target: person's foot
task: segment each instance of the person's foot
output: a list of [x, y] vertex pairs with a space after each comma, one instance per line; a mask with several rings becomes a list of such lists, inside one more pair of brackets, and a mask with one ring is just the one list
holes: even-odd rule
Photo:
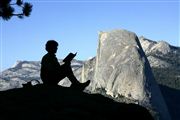
[[82, 91], [90, 84], [90, 80], [87, 81], [83, 83], [76, 84], [72, 84], [71, 87], [71, 88], [81, 91]]

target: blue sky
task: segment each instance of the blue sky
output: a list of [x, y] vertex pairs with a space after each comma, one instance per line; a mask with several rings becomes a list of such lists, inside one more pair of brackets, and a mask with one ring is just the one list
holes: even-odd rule
[[30, 1], [24, 0], [25, 2], [29, 2], [33, 4], [33, 10], [30, 16], [23, 19], [19, 19], [15, 17], [8, 21], [3, 21], [0, 19], [1, 24], [0, 25], [0, 71], [10, 67], [18, 60], [40, 61], [42, 57], [46, 52], [44, 49], [44, 46], [47, 40], [54, 39], [58, 41], [60, 45], [57, 54], [57, 58], [63, 58], [70, 52], [78, 52], [76, 59], [85, 60], [96, 55], [96, 52], [98, 44], [98, 31], [109, 31], [115, 29], [125, 29], [134, 32], [139, 36], [144, 36], [150, 39], [157, 41], [163, 40], [175, 46], [180, 46], [179, 31], [180, 26], [179, 23], [179, 10], [180, 2], [177, 0], [137, 0], [132, 1], [124, 0], [81, 0], [75, 1], [71, 0], [35, 0]]

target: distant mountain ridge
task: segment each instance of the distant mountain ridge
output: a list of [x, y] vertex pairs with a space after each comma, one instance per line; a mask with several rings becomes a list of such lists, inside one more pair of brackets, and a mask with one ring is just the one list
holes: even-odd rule
[[180, 90], [180, 52], [180, 47], [170, 45], [166, 42], [162, 41], [158, 42], [153, 41], [143, 37], [140, 37], [139, 39], [144, 50], [149, 61], [156, 79], [158, 83], [172, 88], [178, 89]]

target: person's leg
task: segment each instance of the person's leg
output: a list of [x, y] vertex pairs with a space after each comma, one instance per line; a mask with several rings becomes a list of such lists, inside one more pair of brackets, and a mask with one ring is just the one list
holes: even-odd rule
[[90, 84], [90, 80], [89, 80], [84, 83], [80, 83], [75, 76], [73, 72], [70, 64], [63, 64], [61, 67], [61, 76], [64, 77], [64, 76], [67, 77], [68, 77], [68, 78], [71, 82], [71, 88], [82, 91]]
[[66, 64], [61, 66], [63, 70], [65, 75], [67, 76], [65, 77], [69, 77], [67, 78], [71, 81], [72, 85], [71, 83], [71, 88], [82, 91], [90, 84], [90, 80], [87, 81], [83, 83], [80, 83], [75, 76], [73, 72], [70, 64]]
[[72, 84], [79, 84], [79, 82], [74, 75], [74, 73], [73, 72], [70, 64], [63, 64], [62, 66], [61, 64], [60, 78], [60, 80], [66, 77], [70, 80]]

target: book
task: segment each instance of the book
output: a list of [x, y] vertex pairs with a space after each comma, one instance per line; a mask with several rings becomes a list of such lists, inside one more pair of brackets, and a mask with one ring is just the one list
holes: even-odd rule
[[63, 62], [71, 62], [74, 57], [76, 56], [77, 52], [75, 54], [71, 53], [68, 54], [63, 60]]

